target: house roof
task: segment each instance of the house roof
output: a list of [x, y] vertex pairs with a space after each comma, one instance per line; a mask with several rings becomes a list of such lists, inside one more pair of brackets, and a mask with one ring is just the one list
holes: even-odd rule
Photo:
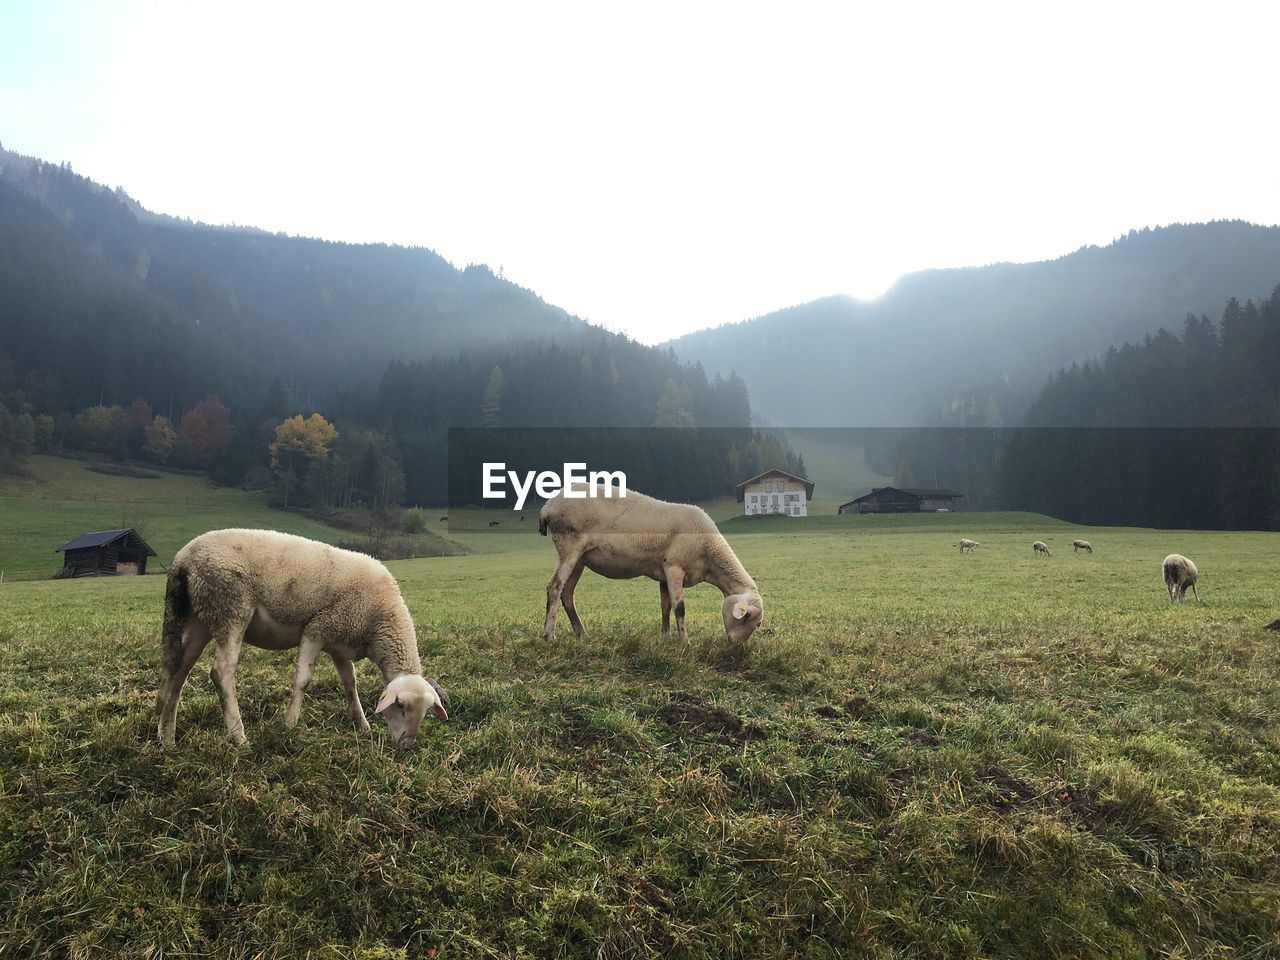
[[920, 499], [931, 498], [963, 498], [963, 493], [941, 488], [898, 488], [891, 486], [873, 488], [869, 493], [840, 505], [841, 508], [879, 497], [887, 493], [905, 494], [909, 497]]
[[158, 555], [131, 527], [112, 530], [85, 533], [54, 550], [58, 552], [83, 549], [106, 545], [120, 539], [130, 536], [136, 539], [139, 545], [147, 550], [149, 556]]
[[744, 502], [745, 488], [756, 481], [775, 476], [794, 480], [803, 484], [805, 488], [806, 500], [811, 500], [815, 484], [806, 478], [778, 469], [771, 469], [741, 482], [736, 486], [736, 496], [737, 502]]

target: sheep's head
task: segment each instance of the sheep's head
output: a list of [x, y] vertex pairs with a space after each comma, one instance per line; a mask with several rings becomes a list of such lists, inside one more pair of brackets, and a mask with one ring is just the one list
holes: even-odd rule
[[448, 718], [442, 699], [443, 691], [435, 684], [416, 674], [406, 674], [394, 678], [388, 685], [375, 709], [375, 713], [384, 715], [393, 741], [398, 748], [407, 749], [415, 744], [420, 726], [428, 710], [433, 711], [441, 720]]
[[722, 605], [722, 616], [727, 636], [732, 643], [744, 643], [761, 623], [763, 615], [763, 602], [758, 592], [752, 590], [726, 596]]

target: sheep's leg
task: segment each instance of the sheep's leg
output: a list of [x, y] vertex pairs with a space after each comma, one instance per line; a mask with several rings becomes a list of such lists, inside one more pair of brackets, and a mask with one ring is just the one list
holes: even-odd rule
[[330, 655], [341, 679], [348, 698], [348, 706], [351, 719], [355, 722], [357, 729], [364, 731], [369, 730], [370, 726], [362, 708], [357, 691], [355, 671], [352, 661], [335, 654], [331, 651]]
[[662, 617], [662, 634], [665, 636], [669, 635], [670, 629], [671, 600], [669, 590], [665, 581], [660, 581], [660, 594]]
[[584, 563], [580, 560], [568, 578], [564, 585], [561, 598], [562, 603], [577, 637], [582, 638], [585, 632], [582, 622], [578, 616], [574, 602], [574, 591], [584, 569]]
[[160, 696], [159, 736], [163, 745], [172, 746], [175, 742], [176, 713], [182, 690], [190, 673], [211, 637], [211, 633], [202, 621], [193, 616], [188, 621], [183, 633], [180, 657], [172, 675], [164, 679]]
[[241, 746], [247, 743], [235, 688], [235, 673], [242, 648], [245, 623], [234, 629], [219, 631], [215, 638], [217, 645], [210, 674], [219, 695], [224, 714], [228, 741], [235, 746]]
[[559, 605], [564, 587], [577, 564], [578, 556], [562, 559], [547, 586], [547, 605], [543, 636], [547, 639], [554, 639], [556, 613]]
[[685, 607], [683, 597], [683, 585], [684, 573], [682, 569], [674, 567], [669, 567], [664, 570], [669, 598], [675, 613], [678, 638], [687, 641], [687, 631], [685, 625]]
[[[1192, 590], [1196, 601], [1199, 602], [1198, 592], [1195, 581], [1190, 584]], [[1184, 595], [1185, 597], [1185, 590]]]
[[285, 720], [285, 726], [290, 729], [296, 726], [300, 711], [304, 693], [313, 675], [316, 660], [322, 651], [322, 644], [318, 640], [304, 637], [300, 645], [292, 696]]

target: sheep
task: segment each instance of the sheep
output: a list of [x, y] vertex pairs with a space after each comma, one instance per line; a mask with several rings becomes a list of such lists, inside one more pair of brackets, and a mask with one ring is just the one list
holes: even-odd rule
[[1199, 602], [1198, 592], [1196, 585], [1198, 578], [1198, 569], [1190, 559], [1180, 554], [1171, 554], [1162, 561], [1162, 574], [1171, 602], [1182, 602], [1185, 598], [1186, 589], [1190, 587], [1197, 602]]
[[1077, 553], [1082, 549], [1091, 554], [1093, 553], [1093, 549], [1091, 545], [1088, 541], [1077, 539], [1072, 542], [1073, 552]]
[[624, 498], [565, 498], [562, 492], [546, 502], [540, 512], [539, 534], [551, 533], [560, 559], [548, 584], [544, 638], [554, 638], [557, 605], [562, 601], [576, 636], [583, 637], [584, 629], [574, 604], [574, 591], [584, 567], [611, 579], [649, 578], [659, 582], [663, 635], [669, 635], [671, 610], [675, 611], [678, 636], [686, 640], [684, 588], [708, 581], [723, 593], [722, 618], [727, 637], [733, 643], [744, 643], [761, 623], [764, 603], [755, 584], [709, 516], [697, 506], [661, 501], [629, 489]]
[[216, 645], [211, 675], [222, 704], [228, 741], [237, 747], [247, 743], [236, 696], [235, 673], [243, 644], [274, 650], [299, 648], [292, 698], [285, 719], [286, 728], [295, 726], [317, 656], [326, 652], [333, 661], [346, 691], [350, 716], [360, 730], [370, 729], [357, 693], [353, 661], [367, 657], [379, 667], [386, 685], [374, 712], [385, 716], [394, 743], [401, 749], [413, 746], [427, 709], [447, 720], [441, 689], [422, 676], [413, 623], [393, 575], [374, 558], [296, 536], [266, 530], [224, 529], [199, 535], [178, 552], [168, 574], [162, 637], [162, 672], [156, 703], [159, 739], [166, 746], [174, 745], [177, 708], [183, 685], [205, 646], [212, 640]]
[[496, 527], [500, 525], [500, 521], [494, 521], [488, 522], [488, 527], [491, 528]]
[[1041, 541], [1035, 541], [1032, 545], [1034, 554], [1038, 556], [1042, 555], [1046, 557], [1052, 557], [1048, 545]]
[[973, 552], [974, 549], [982, 546], [979, 542], [968, 539], [962, 538], [955, 545], [960, 547], [960, 553], [969, 552]]

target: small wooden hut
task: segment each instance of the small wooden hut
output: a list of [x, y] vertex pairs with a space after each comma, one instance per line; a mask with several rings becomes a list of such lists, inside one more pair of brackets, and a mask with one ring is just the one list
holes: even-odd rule
[[59, 547], [54, 552], [64, 552], [64, 565], [57, 577], [61, 578], [75, 578], [89, 576], [145, 575], [147, 559], [157, 553], [131, 528], [86, 533]]

